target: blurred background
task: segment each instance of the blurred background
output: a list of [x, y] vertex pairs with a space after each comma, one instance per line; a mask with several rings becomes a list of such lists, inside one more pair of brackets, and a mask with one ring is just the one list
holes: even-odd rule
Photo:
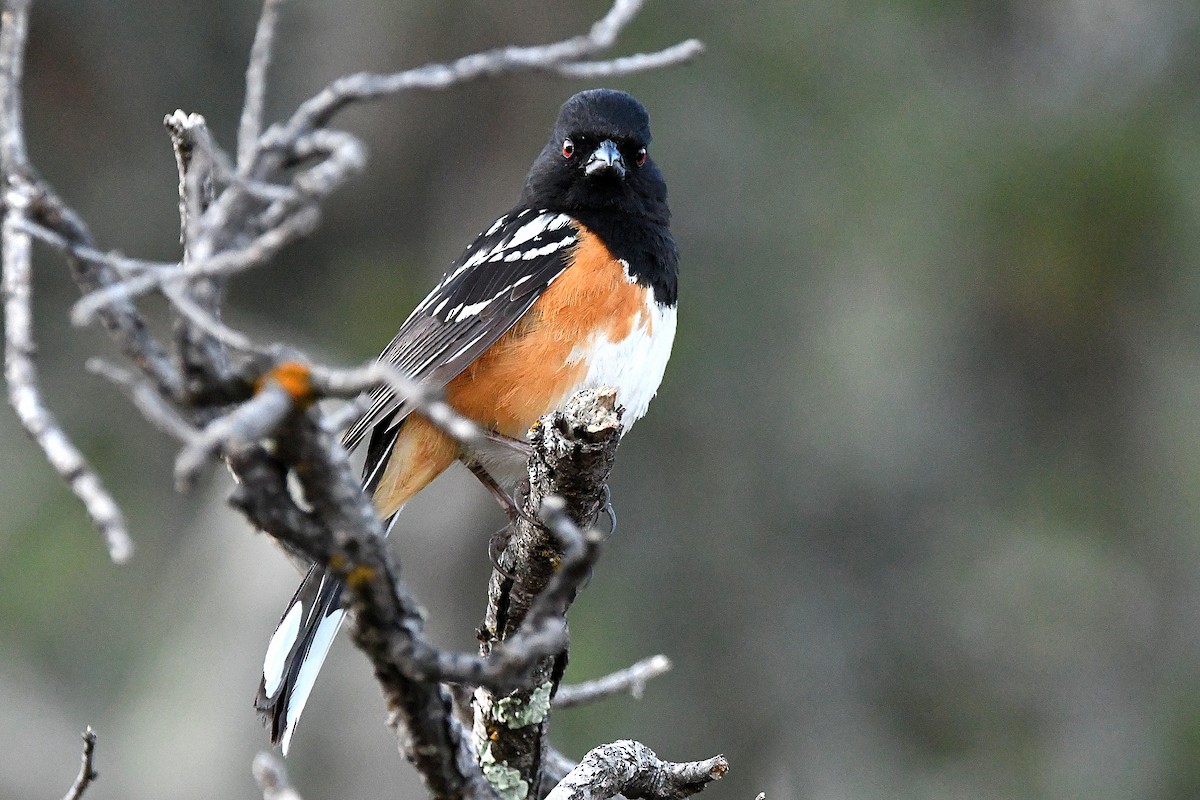
[[[1200, 796], [1200, 185], [1200, 5], [1182, 0], [891, 0], [885, 2], [653, 0], [618, 45], [623, 54], [699, 36], [710, 48], [699, 63], [618, 81], [651, 110], [655, 156], [669, 182], [682, 261], [679, 335], [666, 380], [649, 415], [623, 445], [612, 487], [622, 526], [573, 612], [570, 681], [592, 678], [661, 651], [678, 665], [644, 696], [554, 715], [553, 738], [572, 757], [614, 738], [636, 737], [670, 760], [727, 754], [733, 770], [705, 796], [789, 798], [1194, 798]], [[79, 731], [96, 726], [100, 777], [89, 799], [254, 798], [250, 760], [267, 742], [251, 708], [264, 646], [298, 577], [286, 558], [224, 505], [231, 481], [221, 468], [193, 495], [175, 494], [170, 475], [175, 448], [83, 363], [113, 350], [97, 330], [72, 330], [65, 317], [76, 292], [62, 264], [43, 251], [36, 290], [42, 368], [54, 412], [95, 462], [128, 513], [138, 549], [130, 565], [111, 566], [82, 512], [19, 429], [10, 410], [0, 408], [0, 797], [61, 797], [78, 769]], [[331, 198], [321, 231], [230, 287], [231, 323], [347, 366], [371, 358], [470, 238], [510, 205], [563, 100], [586, 84], [535, 74], [356, 107], [338, 120], [370, 146], [370, 171]], [[31, 156], [106, 247], [157, 260], [177, 257], [176, 170], [161, 118], [176, 108], [203, 113], [221, 144], [232, 146], [258, 3], [247, 0], [44, 0], [33, 9], [26, 106]], [[583, 31], [608, 8], [601, 0], [294, 1], [285, 7], [269, 89], [272, 119], [346, 71], [390, 71], [506, 43], [539, 43]], [[422, 797], [390, 733], [366, 660], [339, 642], [300, 727], [287, 766], [306, 799]], [[394, 545], [440, 644], [470, 649], [483, 610], [488, 536], [504, 522], [489, 497], [462, 473], [444, 477], [404, 513]]]

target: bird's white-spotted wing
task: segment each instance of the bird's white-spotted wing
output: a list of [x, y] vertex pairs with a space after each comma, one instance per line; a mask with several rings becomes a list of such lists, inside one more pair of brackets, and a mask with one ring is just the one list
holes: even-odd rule
[[[570, 215], [525, 209], [508, 213], [477, 237], [445, 274], [431, 293], [415, 308], [380, 357], [414, 379], [436, 387], [444, 386], [514, 325], [566, 266], [579, 232]], [[369, 471], [374, 450], [387, 450], [386, 440], [406, 414], [404, 401], [384, 386], [372, 392], [370, 409], [345, 433], [344, 443], [349, 449], [357, 446], [368, 431], [376, 428], [367, 460]]]

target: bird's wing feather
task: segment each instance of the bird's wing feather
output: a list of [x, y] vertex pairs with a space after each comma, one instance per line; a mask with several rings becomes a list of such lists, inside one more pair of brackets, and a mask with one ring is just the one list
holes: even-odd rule
[[[578, 230], [569, 215], [524, 209], [503, 216], [470, 244], [433, 290], [414, 310], [379, 358], [417, 381], [439, 388], [447, 384], [516, 323], [568, 264], [572, 247], [578, 239]], [[384, 386], [373, 391], [369, 410], [348, 429], [342, 441], [349, 450], [357, 446], [369, 430], [374, 429], [366, 471], [372, 472], [371, 455], [384, 456], [388, 447], [375, 445], [393, 438], [395, 428], [409, 412], [403, 399]]]

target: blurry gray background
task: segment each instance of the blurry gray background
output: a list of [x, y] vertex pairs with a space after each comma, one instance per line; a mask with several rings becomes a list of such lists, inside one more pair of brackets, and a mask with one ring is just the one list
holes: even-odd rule
[[[727, 753], [733, 771], [705, 796], [739, 798], [1189, 798], [1200, 796], [1200, 277], [1200, 7], [1191, 2], [1104, 0], [652, 2], [620, 44], [625, 53], [699, 36], [710, 50], [697, 64], [619, 81], [651, 110], [657, 159], [669, 181], [682, 262], [679, 338], [659, 399], [622, 447], [613, 487], [622, 526], [573, 612], [570, 679], [588, 679], [660, 651], [678, 664], [638, 702], [627, 698], [553, 717], [554, 739], [573, 757], [612, 738], [636, 737], [672, 760]], [[115, 390], [81, 370], [88, 355], [112, 352], [97, 330], [71, 330], [64, 317], [76, 293], [60, 263], [44, 253], [36, 289], [42, 364], [54, 410], [100, 468], [128, 512], [139, 549], [129, 566], [111, 566], [86, 518], [3, 408], [0, 415], [0, 798], [60, 797], [77, 771], [79, 730], [98, 728], [100, 773], [89, 799], [254, 798], [249, 762], [266, 741], [250, 706], [264, 646], [298, 576], [283, 556], [223, 505], [230, 481], [222, 470], [188, 497], [171, 490], [173, 443], [144, 423]], [[526, 75], [356, 108], [339, 119], [370, 145], [370, 171], [333, 197], [320, 232], [231, 286], [229, 320], [342, 365], [368, 360], [468, 240], [511, 204], [561, 102], [584, 83]], [[27, 109], [31, 156], [107, 247], [158, 260], [177, 256], [176, 176], [161, 117], [176, 108], [204, 113], [221, 143], [232, 145], [257, 3], [240, 0], [45, 0], [33, 10]], [[587, 29], [605, 2], [297, 0], [285, 7], [269, 94], [274, 119], [342, 72], [393, 70], [505, 43], [539, 43]], [[421, 797], [388, 731], [367, 663], [344, 642], [337, 646], [295, 739], [290, 772], [307, 799]], [[443, 478], [405, 512], [395, 546], [440, 643], [468, 648], [483, 609], [488, 537], [503, 518], [468, 475]]]

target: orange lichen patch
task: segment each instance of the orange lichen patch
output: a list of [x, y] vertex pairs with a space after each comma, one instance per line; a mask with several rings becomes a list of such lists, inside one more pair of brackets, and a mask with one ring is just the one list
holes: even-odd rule
[[385, 519], [398, 511], [400, 507], [441, 473], [457, 458], [460, 449], [457, 443], [425, 419], [417, 415], [412, 415], [403, 422], [397, 440], [373, 497], [374, 504], [379, 515]]
[[589, 367], [585, 361], [567, 363], [574, 349], [600, 335], [614, 342], [623, 340], [645, 314], [645, 290], [627, 280], [623, 268], [593, 233], [579, 225], [579, 241], [571, 253], [569, 267], [556, 279], [521, 320], [446, 387], [446, 398], [459, 412], [507, 436], [522, 438], [539, 417], [557, 407], [581, 382]]
[[353, 589], [357, 589], [373, 580], [375, 574], [373, 569], [369, 567], [360, 565], [351, 570], [346, 576], [345, 583]]
[[259, 378], [255, 385], [256, 393], [262, 391], [268, 381], [274, 381], [279, 385], [289, 394], [296, 405], [303, 408], [311, 404], [315, 399], [312, 392], [310, 368], [300, 362], [288, 361], [279, 364]]

